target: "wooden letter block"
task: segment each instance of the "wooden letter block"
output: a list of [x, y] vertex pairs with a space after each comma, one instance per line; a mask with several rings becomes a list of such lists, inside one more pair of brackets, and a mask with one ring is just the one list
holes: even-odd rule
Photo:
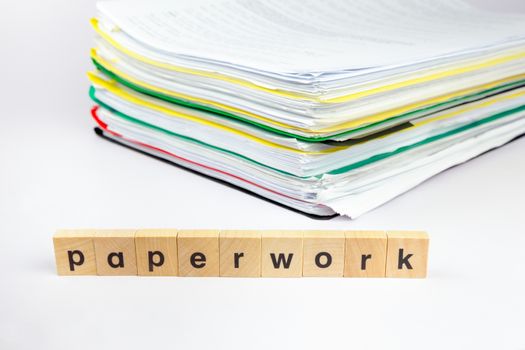
[[135, 240], [137, 261], [138, 275], [149, 276], [177, 276], [178, 272], [178, 265], [177, 234], [177, 230], [169, 229], [148, 229], [136, 231]]
[[261, 259], [262, 263], [262, 277], [298, 277], [302, 276], [303, 231], [262, 231]]
[[261, 235], [260, 231], [220, 231], [220, 276], [227, 277], [261, 277]]
[[95, 235], [94, 242], [97, 266], [97, 273], [102, 276], [137, 275], [137, 267], [135, 241], [135, 234], [136, 230], [96, 230]]
[[426, 232], [394, 231], [388, 231], [387, 234], [388, 241], [387, 246], [387, 253], [386, 276], [391, 277], [420, 278], [426, 277], [427, 269], [428, 250], [429, 240]]
[[97, 270], [96, 265], [95, 253], [93, 241], [93, 230], [59, 230], [53, 237], [57, 270], [58, 275], [96, 275]]
[[381, 231], [349, 231], [345, 233], [346, 239], [346, 245], [345, 268], [344, 277], [385, 277], [387, 245], [387, 236], [385, 232]]
[[179, 275], [185, 277], [219, 277], [219, 230], [178, 230], [178, 248], [179, 270]]
[[306, 231], [303, 237], [303, 276], [312, 277], [343, 277], [345, 250], [345, 236], [343, 231]]

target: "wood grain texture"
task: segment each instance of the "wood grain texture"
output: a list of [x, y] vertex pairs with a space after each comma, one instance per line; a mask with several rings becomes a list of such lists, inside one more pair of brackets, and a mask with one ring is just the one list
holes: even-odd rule
[[177, 236], [177, 230], [173, 229], [145, 229], [136, 231], [135, 240], [138, 275], [145, 276], [178, 276], [178, 259]]
[[179, 230], [178, 235], [178, 248], [179, 270], [179, 276], [186, 277], [218, 277], [220, 265], [219, 254], [219, 230]]
[[328, 231], [305, 231], [303, 237], [303, 276], [308, 277], [339, 277], [343, 276], [345, 257], [345, 234], [341, 231]]
[[229, 277], [261, 277], [261, 233], [258, 231], [252, 231], [248, 230], [240, 231], [230, 230], [230, 231], [220, 231], [220, 276]]
[[94, 243], [97, 266], [97, 274], [103, 276], [116, 276], [137, 275], [136, 249], [135, 246], [135, 234], [136, 230], [96, 230], [94, 234]]
[[346, 243], [345, 268], [344, 277], [385, 277], [386, 263], [387, 237], [386, 232], [382, 231], [345, 231]]
[[386, 277], [417, 278], [425, 278], [427, 274], [427, 267], [429, 240], [427, 233], [422, 231], [387, 231], [387, 252]]
[[303, 247], [303, 231], [262, 231], [261, 260], [261, 275], [264, 277], [302, 277], [302, 267], [303, 263], [302, 259]]
[[55, 254], [56, 266], [58, 275], [96, 275], [97, 271], [95, 252], [93, 240], [93, 230], [58, 230], [53, 238]]

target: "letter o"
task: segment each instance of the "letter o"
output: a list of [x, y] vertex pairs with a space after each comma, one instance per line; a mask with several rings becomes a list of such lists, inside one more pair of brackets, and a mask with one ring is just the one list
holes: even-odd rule
[[[332, 256], [327, 252], [321, 252], [317, 254], [315, 258], [315, 263], [317, 267], [321, 268], [325, 268], [329, 267], [332, 263]], [[325, 264], [321, 263], [321, 258], [324, 257], [326, 258], [326, 262], [324, 263]]]

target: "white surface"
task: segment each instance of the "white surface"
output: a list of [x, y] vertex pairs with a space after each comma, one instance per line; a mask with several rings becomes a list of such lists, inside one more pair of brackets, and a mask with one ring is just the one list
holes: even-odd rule
[[[0, 349], [206, 349], [280, 348], [303, 349], [351, 348], [356, 349], [525, 349], [525, 271], [524, 174], [525, 138], [436, 177], [390, 203], [353, 222], [340, 218], [329, 221], [315, 221], [99, 139], [91, 130], [85, 73], [90, 67], [88, 52], [93, 37], [87, 22], [95, 9], [92, 1], [31, 1], [32, 11], [26, 2], [0, 2], [2, 125], [0, 133]], [[224, 279], [56, 277], [51, 236], [58, 227], [126, 227], [344, 229], [426, 229], [431, 235], [429, 278], [424, 280], [306, 279]], [[494, 9], [513, 5], [507, 0], [484, 4]], [[525, 11], [525, 5], [516, 1], [515, 8]]]

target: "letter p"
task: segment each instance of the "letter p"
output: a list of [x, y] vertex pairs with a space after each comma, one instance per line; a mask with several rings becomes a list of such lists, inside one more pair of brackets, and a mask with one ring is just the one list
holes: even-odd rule
[[153, 272], [154, 268], [155, 267], [159, 267], [163, 265], [165, 260], [164, 255], [162, 252], [158, 251], [148, 251], [148, 260], [149, 272]]
[[80, 266], [84, 263], [85, 259], [84, 255], [81, 251], [77, 250], [72, 250], [74, 251], [68, 251], [68, 258], [70, 271], [75, 271], [75, 266]]

